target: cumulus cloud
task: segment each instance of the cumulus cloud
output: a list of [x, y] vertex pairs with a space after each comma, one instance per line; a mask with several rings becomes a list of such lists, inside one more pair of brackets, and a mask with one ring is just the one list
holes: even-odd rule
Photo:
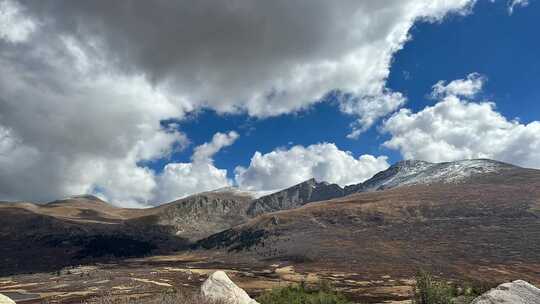
[[227, 170], [223, 169], [219, 169], [214, 166], [212, 157], [223, 148], [232, 145], [239, 136], [236, 132], [232, 131], [228, 133], [216, 133], [213, 137], [211, 142], [205, 143], [195, 148], [192, 157], [192, 163], [171, 163], [167, 164], [158, 179], [159, 188], [158, 189], [157, 202], [161, 203], [184, 197], [197, 192], [212, 190], [232, 185], [233, 182], [227, 177]]
[[[391, 139], [384, 143], [386, 147], [399, 150], [406, 159], [419, 159], [436, 162], [475, 158], [489, 158], [529, 167], [540, 168], [540, 122], [534, 121], [527, 124], [523, 124], [516, 120], [509, 120], [500, 113], [496, 111], [494, 103], [489, 101], [477, 102], [467, 99], [463, 99], [463, 91], [457, 90], [452, 90], [434, 105], [415, 113], [408, 109], [402, 109], [385, 122], [383, 129], [391, 135]], [[451, 83], [464, 83], [469, 80], [459, 80]], [[472, 96], [471, 90], [468, 88], [464, 91], [470, 93], [465, 95]]]
[[30, 1], [26, 3], [33, 15], [44, 18], [53, 18], [56, 30], [84, 39], [98, 39], [111, 61], [125, 70], [143, 73], [154, 83], [169, 84], [177, 95], [190, 102], [195, 107], [203, 105], [224, 112], [247, 111], [250, 115], [261, 116], [277, 115], [301, 109], [321, 99], [326, 93], [337, 89], [360, 96], [385, 96], [385, 84], [393, 53], [400, 49], [407, 40], [409, 30], [416, 20], [438, 21], [449, 13], [467, 13], [475, 0], [449, 0], [426, 1], [421, 0], [363, 1], [350, 0], [332, 1], [290, 1], [284, 0], [259, 2], [239, 1], [177, 1], [173, 3], [165, 1], [149, 2], [79, 2], [58, 0], [54, 1]]
[[235, 131], [231, 131], [228, 133], [217, 133], [213, 136], [212, 141], [199, 146], [195, 148], [192, 158], [194, 162], [212, 162], [212, 156], [216, 154], [220, 150], [224, 147], [229, 146], [237, 140], [239, 136]]
[[141, 75], [128, 75], [110, 67], [99, 49], [92, 46], [92, 41], [82, 41], [49, 31], [46, 24], [38, 33], [27, 37], [27, 41], [16, 43], [0, 40], [0, 114], [1, 146], [0, 198], [7, 199], [46, 201], [65, 196], [83, 193], [97, 193], [118, 204], [137, 206], [149, 202], [155, 187], [154, 173], [149, 169], [139, 166], [140, 162], [164, 157], [186, 144], [186, 136], [180, 132], [160, 125], [160, 121], [173, 117], [181, 118], [184, 112], [182, 106], [163, 90], [150, 84]]
[[475, 0], [309, 1], [162, 1], [32, 1], [0, 0], [0, 163], [0, 199], [18, 199], [44, 201], [81, 193], [97, 193], [118, 204], [134, 206], [152, 202], [162, 179], [143, 165], [147, 161], [163, 158], [188, 143], [185, 135], [161, 124], [170, 118], [181, 120], [187, 112], [203, 108], [211, 108], [219, 112], [245, 111], [252, 116], [264, 117], [303, 109], [318, 101], [330, 91], [339, 90], [357, 96], [357, 103], [343, 105], [342, 109], [360, 117], [355, 129], [363, 130], [375, 120], [400, 106], [400, 99], [385, 87], [393, 54], [408, 40], [408, 32], [416, 20], [440, 21], [450, 13], [464, 14], [470, 10]]
[[256, 151], [247, 168], [239, 166], [235, 170], [235, 179], [241, 188], [252, 190], [268, 190], [285, 188], [313, 177], [318, 180], [336, 183], [343, 186], [364, 181], [380, 171], [388, 168], [387, 158], [383, 156], [375, 157], [371, 155], [362, 155], [356, 159], [350, 152], [339, 150], [333, 143], [322, 143], [308, 146], [309, 147], [295, 146], [289, 149], [280, 149], [264, 154]]
[[513, 13], [515, 8], [518, 7], [525, 7], [529, 5], [529, 1], [527, 0], [511, 0], [509, 1], [508, 2], [508, 12], [511, 16]]
[[480, 92], [483, 86], [485, 81], [485, 77], [477, 73], [470, 73], [466, 79], [460, 79], [454, 80], [448, 83], [442, 80], [438, 82], [433, 86], [433, 90], [431, 94], [432, 98], [443, 98], [450, 95], [456, 96], [467, 97], [473, 97]]
[[363, 132], [370, 128], [377, 120], [386, 115], [395, 111], [405, 103], [406, 99], [401, 93], [393, 92], [385, 92], [384, 94], [375, 96], [365, 96], [361, 98], [356, 98], [354, 97], [345, 99], [340, 103], [340, 108], [344, 113], [357, 115], [359, 118], [352, 126], [352, 131], [346, 136], [351, 139], [357, 139], [360, 135]]

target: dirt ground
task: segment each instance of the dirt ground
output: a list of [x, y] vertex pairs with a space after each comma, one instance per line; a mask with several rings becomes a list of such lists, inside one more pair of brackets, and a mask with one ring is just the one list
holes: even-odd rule
[[[129, 259], [115, 262], [82, 266], [69, 267], [50, 273], [21, 274], [7, 277], [0, 277], [0, 293], [7, 295], [19, 303], [29, 304], [40, 303], [93, 303], [96, 297], [149, 297], [166, 292], [177, 290], [197, 292], [208, 275], [217, 270], [224, 270], [236, 284], [247, 291], [252, 297], [256, 297], [265, 290], [290, 284], [304, 282], [309, 285], [316, 285], [323, 281], [328, 282], [356, 303], [409, 303], [414, 285], [414, 274], [397, 275], [396, 269], [378, 272], [356, 266], [350, 263], [331, 264], [311, 263], [296, 263], [277, 261], [260, 262], [260, 260], [213, 252], [196, 251], [162, 256], [155, 256], [137, 259]], [[515, 277], [522, 273], [531, 273], [533, 266], [540, 270], [540, 265], [494, 265], [489, 267], [471, 267], [459, 270], [471, 277], [480, 278]], [[540, 282], [528, 280], [535, 285]]]
[[367, 277], [358, 272], [315, 270], [313, 265], [295, 265], [273, 261], [266, 264], [259, 262], [253, 264], [226, 262], [214, 256], [207, 256], [185, 253], [180, 255], [158, 256], [139, 259], [130, 259], [115, 263], [98, 264], [87, 266], [68, 267], [52, 273], [23, 274], [7, 277], [0, 277], [0, 293], [7, 295], [19, 303], [91, 303], [93, 298], [105, 295], [111, 297], [145, 297], [169, 291], [181, 289], [197, 290], [208, 275], [217, 270], [224, 270], [232, 280], [252, 296], [256, 296], [267, 289], [303, 282], [314, 285], [325, 279], [352, 299], [361, 303], [395, 303], [408, 302], [414, 281], [410, 278], [394, 278], [386, 274], [377, 278]]

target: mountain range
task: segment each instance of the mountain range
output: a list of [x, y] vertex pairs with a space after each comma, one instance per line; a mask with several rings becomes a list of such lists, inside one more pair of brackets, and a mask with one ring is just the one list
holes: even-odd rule
[[[248, 192], [230, 188], [200, 193], [149, 209], [127, 209], [115, 207], [93, 196], [77, 196], [44, 204], [25, 202], [0, 202], [0, 242], [5, 250], [0, 253], [0, 274], [55, 269], [62, 266], [119, 258], [186, 250], [224, 252], [226, 257], [239, 255], [258, 260], [322, 261], [339, 266], [345, 260], [372, 270], [412, 268], [420, 265], [448, 265], [450, 272], [461, 273], [469, 271], [464, 265], [487, 262], [491, 263], [509, 259], [527, 265], [540, 264], [540, 170], [527, 169], [487, 159], [438, 163], [409, 160], [399, 162], [362, 183], [342, 186], [312, 179], [277, 192], [260, 197]], [[35, 252], [40, 252], [40, 259], [34, 257]]]

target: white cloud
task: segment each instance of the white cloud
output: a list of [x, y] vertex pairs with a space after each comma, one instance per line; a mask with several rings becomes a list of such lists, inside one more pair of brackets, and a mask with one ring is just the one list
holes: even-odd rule
[[340, 103], [340, 108], [344, 113], [357, 115], [360, 118], [353, 124], [352, 132], [346, 136], [352, 139], [357, 139], [361, 133], [370, 128], [377, 120], [386, 115], [395, 111], [405, 103], [406, 99], [401, 93], [393, 92], [385, 92], [384, 94], [375, 96], [367, 96], [360, 98], [351, 98], [345, 99]]
[[5, 199], [15, 199], [45, 201], [76, 194], [98, 192], [113, 203], [131, 206], [145, 204], [151, 200], [155, 186], [154, 173], [150, 170], [140, 166], [140, 162], [164, 157], [187, 143], [186, 136], [180, 132], [164, 128], [160, 124], [161, 120], [173, 117], [181, 118], [184, 112], [181, 104], [172, 101], [172, 97], [165, 90], [151, 85], [140, 75], [126, 75], [116, 70], [108, 68], [99, 49], [93, 49], [88, 45], [91, 41], [82, 42], [45, 32], [30, 37], [25, 43], [1, 45], [0, 62], [0, 127], [3, 135], [0, 139], [2, 169], [0, 175], [0, 198]]
[[[44, 201], [81, 193], [96, 192], [118, 204], [141, 205], [153, 201], [163, 179], [142, 165], [147, 161], [164, 157], [187, 143], [187, 137], [160, 124], [171, 118], [182, 120], [186, 112], [209, 107], [220, 112], [246, 111], [249, 115], [262, 117], [292, 112], [308, 107], [330, 91], [338, 89], [356, 95], [358, 102], [343, 105], [342, 109], [360, 117], [354, 130], [363, 130], [375, 120], [400, 106], [401, 102], [385, 86], [393, 54], [407, 42], [409, 30], [416, 20], [440, 21], [449, 13], [467, 13], [474, 2], [470, 0], [314, 1], [195, 1], [157, 2], [135, 1], [128, 5], [121, 1], [30, 1], [0, 0], [0, 118], [1, 142], [0, 199], [19, 199]], [[223, 184], [226, 176], [216, 167], [208, 167], [209, 176], [222, 176], [216, 184]]]
[[237, 140], [239, 136], [235, 131], [231, 131], [228, 133], [217, 133], [213, 136], [212, 141], [199, 146], [195, 148], [192, 158], [194, 162], [212, 162], [212, 156], [216, 154], [220, 150], [224, 147], [229, 146]]
[[279, 149], [266, 154], [255, 151], [248, 168], [238, 166], [235, 170], [235, 179], [240, 187], [249, 190], [268, 190], [285, 188], [313, 177], [318, 180], [336, 183], [343, 186], [361, 182], [371, 177], [376, 173], [388, 167], [387, 158], [383, 156], [375, 157], [371, 155], [363, 155], [356, 159], [350, 152], [340, 150], [332, 143], [313, 144], [307, 147], [295, 146], [287, 150]]
[[473, 97], [480, 92], [483, 86], [486, 79], [481, 75], [477, 73], [470, 73], [466, 79], [459, 79], [452, 81], [447, 84], [446, 82], [442, 80], [438, 82], [433, 86], [433, 90], [431, 96], [436, 99], [451, 95], [465, 97]]
[[10, 0], [0, 0], [0, 39], [3, 39], [8, 42], [15, 43], [26, 41], [30, 35], [36, 30], [37, 25], [35, 21], [29, 17], [25, 16], [22, 11], [24, 9], [18, 4], [20, 3]]
[[[75, 36], [81, 40], [98, 39], [109, 60], [123, 69], [145, 74], [152, 82], [170, 86], [179, 98], [189, 101], [191, 108], [207, 106], [222, 112], [246, 111], [253, 116], [265, 117], [300, 110], [318, 101], [330, 91], [338, 89], [359, 97], [358, 103], [365, 101], [369, 104], [359, 108], [371, 108], [374, 100], [386, 101], [385, 85], [393, 55], [408, 39], [408, 32], [416, 20], [439, 21], [450, 13], [466, 14], [475, 0], [406, 0], [372, 1], [342, 0], [291, 1], [285, 0], [259, 2], [239, 1], [178, 1], [171, 3], [137, 1], [128, 5], [106, 2], [75, 2], [67, 0], [48, 3], [28, 2], [29, 9], [37, 16], [53, 18], [55, 29]], [[360, 123], [369, 122], [373, 115], [360, 111]]]
[[515, 8], [518, 7], [525, 7], [529, 5], [529, 1], [527, 0], [511, 0], [509, 1], [508, 2], [508, 12], [511, 16], [513, 13]]
[[228, 133], [216, 133], [213, 137], [211, 142], [202, 144], [194, 149], [191, 163], [170, 163], [166, 165], [163, 172], [158, 178], [157, 202], [163, 203], [187, 196], [198, 192], [212, 190], [232, 185], [232, 181], [227, 178], [227, 170], [219, 169], [214, 166], [212, 157], [223, 148], [232, 145], [239, 136], [236, 132], [232, 131]]
[[475, 158], [489, 158], [529, 167], [540, 168], [540, 122], [536, 121], [526, 124], [515, 121], [509, 120], [495, 110], [495, 104], [491, 102], [473, 102], [452, 94], [464, 95], [458, 89], [443, 97], [439, 102], [416, 113], [406, 109], [402, 109], [385, 122], [383, 129], [393, 137], [383, 144], [387, 147], [399, 150], [406, 159], [418, 159], [436, 162]]

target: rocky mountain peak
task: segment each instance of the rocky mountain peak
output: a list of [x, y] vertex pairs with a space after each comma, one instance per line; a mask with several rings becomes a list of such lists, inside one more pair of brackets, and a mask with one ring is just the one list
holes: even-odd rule
[[363, 183], [347, 188], [348, 193], [374, 191], [398, 187], [408, 185], [441, 183], [458, 183], [479, 175], [500, 172], [498, 171], [516, 167], [507, 164], [487, 159], [473, 159], [450, 162], [434, 163], [416, 160], [409, 160], [399, 161], [387, 169], [378, 173], [368, 180]]
[[326, 200], [342, 196], [344, 195], [343, 188], [336, 184], [331, 184], [327, 182], [318, 182], [316, 179], [312, 178], [303, 182], [286, 189], [277, 192], [269, 195], [263, 196], [258, 199], [254, 200], [248, 210], [248, 215], [255, 216], [263, 213], [296, 208], [301, 206], [310, 202]]
[[206, 236], [244, 222], [247, 218], [246, 214], [246, 210], [253, 197], [239, 190], [223, 189], [205, 192], [189, 196], [158, 207], [154, 210], [159, 225], [171, 227], [176, 235], [192, 240]]
[[450, 162], [435, 163], [419, 160], [403, 160], [395, 163], [387, 169], [376, 174], [371, 178], [361, 183], [350, 185], [343, 188], [338, 185], [322, 181], [320, 182], [313, 178], [288, 188], [254, 200], [248, 210], [248, 215], [252, 217], [263, 213], [296, 208], [308, 203], [336, 198], [355, 193], [376, 191], [410, 185], [442, 183], [460, 183], [476, 176], [494, 173], [507, 169], [516, 167], [507, 164], [487, 159], [473, 159]]

